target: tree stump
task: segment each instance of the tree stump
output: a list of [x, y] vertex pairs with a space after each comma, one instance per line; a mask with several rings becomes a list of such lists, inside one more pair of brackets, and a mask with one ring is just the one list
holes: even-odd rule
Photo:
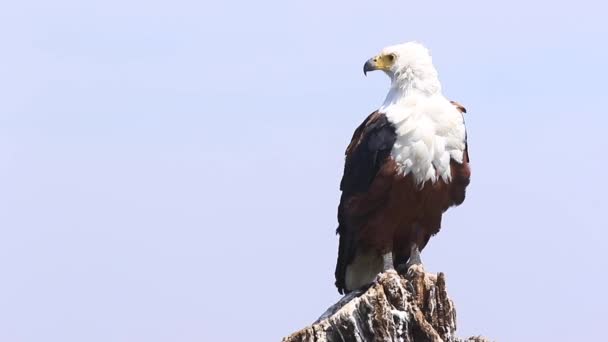
[[485, 342], [490, 341], [480, 336], [461, 340], [455, 336], [456, 326], [456, 313], [453, 301], [448, 297], [444, 273], [435, 274], [425, 273], [421, 266], [411, 266], [406, 275], [401, 276], [394, 271], [390, 271], [380, 274], [374, 283], [366, 289], [353, 292], [345, 296], [330, 308], [313, 324], [284, 338], [282, 342], [345, 342], [390, 341], [413, 342], [429, 341], [434, 342]]

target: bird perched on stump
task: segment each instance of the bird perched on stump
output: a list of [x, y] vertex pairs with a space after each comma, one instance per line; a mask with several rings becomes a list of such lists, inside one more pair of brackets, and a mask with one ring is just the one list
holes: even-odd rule
[[337, 289], [341, 293], [348, 293], [372, 282], [379, 273], [396, 268], [404, 268], [421, 263], [420, 252], [426, 245], [430, 237], [439, 232], [443, 213], [450, 207], [460, 205], [465, 200], [465, 191], [470, 181], [470, 172], [466, 130], [463, 115], [467, 111], [459, 104], [449, 100], [442, 94], [441, 85], [429, 51], [419, 43], [410, 42], [384, 48], [379, 54], [366, 61], [363, 68], [365, 74], [378, 69], [390, 77], [391, 84], [386, 98], [378, 110], [369, 115], [355, 131], [346, 151], [344, 173], [340, 185], [342, 193], [338, 210], [339, 251], [335, 273]]

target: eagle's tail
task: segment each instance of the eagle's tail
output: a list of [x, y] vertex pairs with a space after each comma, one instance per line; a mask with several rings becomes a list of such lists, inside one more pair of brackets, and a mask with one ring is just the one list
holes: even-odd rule
[[348, 264], [349, 255], [349, 249], [351, 249], [352, 243], [350, 240], [350, 234], [346, 234], [344, 225], [339, 225], [335, 233], [339, 235], [339, 242], [338, 255], [335, 272], [335, 284], [340, 294], [348, 293], [345, 284], [346, 268]]
[[340, 236], [339, 241], [339, 245], [338, 256], [335, 273], [335, 284], [340, 294], [347, 294], [353, 290], [360, 288], [372, 282], [377, 274], [381, 273], [383, 268], [383, 260], [381, 255], [372, 251], [363, 251], [357, 248], [356, 235], [351, 231], [347, 231], [353, 227], [345, 226], [343, 223], [338, 226], [337, 232]]

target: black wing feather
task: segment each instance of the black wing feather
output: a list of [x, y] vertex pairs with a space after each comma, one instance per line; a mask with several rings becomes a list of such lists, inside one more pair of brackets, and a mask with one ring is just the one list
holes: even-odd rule
[[[389, 156], [396, 139], [395, 128], [388, 120], [386, 116], [374, 113], [358, 128], [353, 139], [355, 139], [359, 130], [360, 132], [359, 141], [352, 151], [346, 158], [343, 176], [340, 185], [340, 190], [349, 195], [356, 193], [367, 191], [384, 160]], [[375, 114], [379, 117], [369, 123], [371, 117], [373, 118]]]

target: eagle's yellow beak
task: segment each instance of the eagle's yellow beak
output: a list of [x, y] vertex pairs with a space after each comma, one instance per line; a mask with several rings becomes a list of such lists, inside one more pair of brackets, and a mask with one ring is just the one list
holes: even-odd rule
[[365, 75], [370, 71], [381, 70], [386, 71], [390, 69], [393, 64], [395, 59], [395, 55], [391, 54], [385, 55], [378, 55], [366, 61], [363, 68], [364, 74]]

